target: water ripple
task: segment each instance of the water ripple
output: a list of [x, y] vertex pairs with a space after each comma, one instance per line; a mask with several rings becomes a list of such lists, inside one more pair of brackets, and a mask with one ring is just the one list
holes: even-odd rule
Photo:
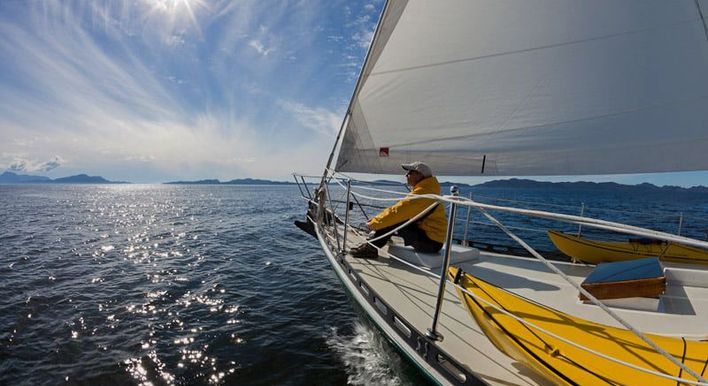
[[[321, 323], [320, 309], [334, 301], [341, 310], [333, 319], [345, 325], [356, 318], [333, 276], [312, 243], [292, 229], [292, 220], [303, 211], [294, 188], [134, 186], [33, 186], [0, 186], [0, 273], [4, 279], [0, 294], [0, 362], [0, 384], [31, 383], [143, 384], [308, 383], [312, 380], [343, 379], [345, 372], [333, 352], [320, 351], [313, 356], [299, 352], [311, 342], [323, 340], [316, 328], [306, 334], [292, 323]], [[275, 359], [292, 365], [290, 372], [310, 367], [318, 369], [295, 379]], [[299, 300], [305, 298], [323, 305], [309, 305], [305, 314]], [[316, 297], [323, 289], [334, 295], [330, 300]], [[276, 347], [279, 354], [274, 356], [267, 353]], [[307, 364], [299, 363], [297, 358], [307, 357]], [[317, 279], [305, 274], [314, 270]]]

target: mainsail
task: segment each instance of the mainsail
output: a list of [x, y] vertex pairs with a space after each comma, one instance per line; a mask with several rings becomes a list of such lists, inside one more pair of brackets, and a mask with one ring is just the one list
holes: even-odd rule
[[342, 172], [399, 173], [401, 163], [424, 159], [439, 175], [576, 175], [708, 170], [708, 31], [703, 11], [708, 11], [708, 0], [600, 0], [586, 1], [540, 0], [509, 1], [489, 0], [456, 0], [436, 1], [390, 0], [387, 4], [348, 111], [335, 169]]

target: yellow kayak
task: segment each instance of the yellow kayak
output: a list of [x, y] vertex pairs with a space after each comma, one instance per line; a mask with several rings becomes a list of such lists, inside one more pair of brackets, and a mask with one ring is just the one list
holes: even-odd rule
[[[646, 373], [603, 358], [565, 343], [538, 330], [527, 326], [463, 292], [458, 288], [458, 294], [467, 308], [489, 339], [504, 353], [534, 370], [549, 381], [559, 385], [677, 385], [677, 381]], [[533, 302], [499, 288], [461, 271], [458, 284], [477, 296], [537, 326], [583, 346], [625, 362], [658, 372], [691, 380], [696, 380], [666, 358], [656, 352], [630, 331], [599, 324], [569, 315]], [[708, 342], [693, 341], [677, 338], [646, 334], [651, 340], [699, 374], [705, 374], [708, 361]], [[448, 273], [453, 281], [458, 273], [458, 268], [452, 266]]]
[[630, 240], [626, 242], [595, 241], [557, 231], [551, 230], [548, 233], [549, 238], [561, 252], [574, 259], [593, 264], [627, 260], [649, 257], [658, 257], [660, 260], [696, 264], [708, 264], [708, 250], [667, 242], [652, 240]]

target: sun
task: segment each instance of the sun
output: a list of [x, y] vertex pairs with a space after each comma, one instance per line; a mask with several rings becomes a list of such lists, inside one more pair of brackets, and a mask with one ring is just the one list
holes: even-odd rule
[[176, 28], [181, 28], [187, 25], [191, 25], [195, 30], [200, 32], [199, 24], [197, 20], [197, 14], [199, 10], [208, 10], [208, 5], [205, 0], [142, 0], [149, 8], [148, 14], [153, 16], [164, 15], [165, 21], [169, 26], [170, 31]]
[[202, 0], [147, 0], [148, 3], [152, 5], [152, 8], [156, 11], [160, 11], [169, 14], [174, 15], [185, 12], [193, 17], [194, 8], [206, 5]]

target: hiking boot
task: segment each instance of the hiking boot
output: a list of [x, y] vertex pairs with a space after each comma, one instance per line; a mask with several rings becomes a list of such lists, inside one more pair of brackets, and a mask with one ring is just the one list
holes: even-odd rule
[[364, 243], [350, 250], [351, 256], [355, 258], [368, 259], [378, 259], [378, 250], [373, 246], [367, 243]]

